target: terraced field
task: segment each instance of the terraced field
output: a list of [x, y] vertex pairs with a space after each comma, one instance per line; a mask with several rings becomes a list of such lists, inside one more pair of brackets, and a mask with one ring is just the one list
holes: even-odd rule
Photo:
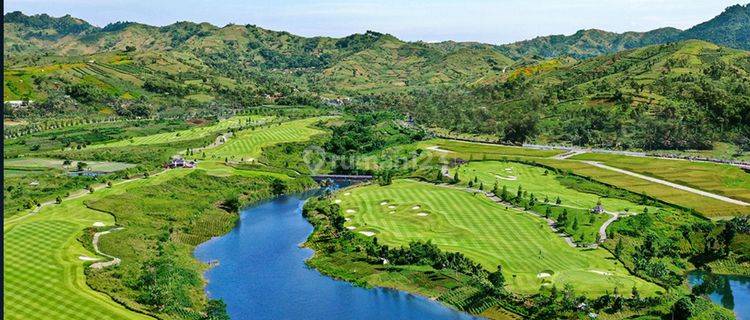
[[642, 292], [652, 294], [659, 290], [657, 286], [630, 275], [608, 252], [601, 249], [593, 250], [581, 250], [571, 247], [551, 231], [545, 222], [527, 213], [505, 208], [482, 196], [451, 188], [408, 180], [397, 180], [391, 185], [384, 187], [373, 185], [344, 190], [336, 194], [348, 220], [346, 227], [365, 234], [377, 236], [382, 243], [395, 246], [405, 245], [412, 241], [429, 240], [445, 250], [461, 252], [491, 270], [495, 270], [498, 263], [502, 265], [510, 290], [522, 293], [534, 293], [542, 286], [554, 284], [559, 287], [566, 283], [570, 283], [592, 295], [602, 294], [616, 287], [620, 290], [629, 290], [635, 285]]
[[713, 163], [640, 157], [635, 157], [588, 153], [575, 156], [570, 159], [596, 161], [610, 166], [650, 176], [732, 198], [750, 203], [750, 175], [738, 167]]
[[216, 148], [207, 151], [206, 156], [210, 158], [222, 160], [226, 158], [230, 160], [239, 161], [246, 161], [258, 158], [261, 154], [263, 147], [285, 142], [294, 142], [305, 141], [314, 135], [323, 133], [323, 131], [309, 127], [322, 118], [308, 118], [306, 119], [291, 121], [268, 127], [259, 129], [247, 129], [239, 132], [226, 143]]
[[169, 132], [134, 138], [102, 144], [93, 145], [88, 148], [121, 147], [139, 145], [160, 144], [181, 141], [191, 140], [205, 137], [211, 134], [224, 133], [233, 128], [238, 128], [249, 123], [258, 123], [270, 121], [273, 117], [249, 116], [237, 116], [221, 121], [215, 125], [199, 127], [191, 129], [174, 132]]
[[38, 213], [31, 215], [19, 215], [4, 221], [4, 307], [4, 319], [42, 320], [53, 319], [152, 319], [143, 315], [129, 311], [116, 303], [106, 295], [93, 291], [86, 285], [83, 271], [85, 262], [78, 257], [96, 257], [95, 253], [87, 252], [76, 239], [83, 229], [98, 222], [108, 225], [114, 224], [113, 216], [89, 209], [83, 205], [83, 201], [102, 198], [108, 195], [123, 193], [134, 187], [157, 184], [188, 172], [174, 170], [154, 177], [116, 185], [110, 189], [103, 189], [76, 199], [66, 200], [62, 204], [43, 207]]

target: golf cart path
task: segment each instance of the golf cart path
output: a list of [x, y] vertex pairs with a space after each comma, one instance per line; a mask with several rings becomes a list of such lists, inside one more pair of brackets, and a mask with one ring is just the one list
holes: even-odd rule
[[619, 218], [620, 214], [621, 213], [615, 212], [606, 212], [611, 215], [611, 218], [610, 218], [603, 223], [600, 227], [598, 232], [600, 236], [599, 241], [600, 243], [605, 241], [607, 238], [606, 230], [610, 224], [614, 222]]
[[99, 250], [98, 244], [100, 236], [110, 233], [114, 231], [122, 230], [124, 228], [120, 227], [120, 228], [111, 229], [106, 231], [100, 232], [95, 233], [92, 241], [93, 247], [96, 253], [103, 256], [110, 258], [111, 260], [103, 262], [98, 262], [94, 263], [89, 267], [96, 269], [100, 269], [114, 265], [118, 265], [121, 261], [121, 259], [104, 253]]
[[582, 161], [582, 162], [604, 169], [624, 174], [646, 180], [652, 182], [661, 184], [685, 191], [708, 197], [729, 203], [745, 206], [750, 206], [750, 203], [745, 202], [697, 189], [682, 185], [656, 178], [618, 168], [613, 167], [594, 161]]

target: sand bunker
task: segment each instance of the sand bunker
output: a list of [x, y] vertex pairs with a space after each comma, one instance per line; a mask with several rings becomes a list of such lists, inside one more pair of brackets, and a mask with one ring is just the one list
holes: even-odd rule
[[334, 203], [338, 204], [342, 202], [340, 199], [336, 199], [335, 198]]
[[344, 192], [344, 196], [348, 196], [352, 194], [350, 192], [346, 192], [345, 194]]
[[587, 270], [590, 272], [596, 273], [601, 275], [610, 276], [613, 274], [610, 272], [601, 271], [597, 270]]
[[395, 206], [391, 206], [393, 205], [387, 207], [390, 209], [394, 209], [397, 207]]
[[92, 226], [97, 227], [102, 227], [106, 225], [102, 222], [96, 222], [92, 224], [94, 225]]
[[414, 206], [413, 205], [412, 210], [419, 210], [420, 208], [420, 206]]
[[426, 149], [433, 151], [444, 153], [453, 153], [453, 151], [443, 149], [438, 146], [431, 146], [426, 148]]
[[85, 256], [82, 255], [82, 256], [77, 257], [81, 260], [86, 261], [97, 261], [101, 259], [97, 258]]
[[352, 220], [349, 218], [345, 218], [345, 222], [346, 220], [347, 222]]
[[354, 226], [347, 226], [346, 228], [349, 230], [354, 230], [357, 228]]
[[366, 236], [370, 237], [376, 234], [374, 232], [366, 231], [360, 231], [358, 232]]
[[348, 209], [347, 208], [346, 213], [355, 213], [356, 211], [352, 209]]
[[391, 211], [388, 213], [393, 214], [395, 213], [395, 211]]
[[512, 168], [506, 168], [505, 171], [512, 171]]
[[419, 213], [418, 212], [417, 216], [424, 217], [424, 216], [428, 216], [428, 214], [423, 212]]
[[542, 272], [537, 274], [537, 278], [542, 278], [551, 277], [551, 274], [544, 272]]
[[384, 201], [379, 204], [382, 206], [388, 205], [388, 202]]
[[495, 177], [500, 179], [513, 181], [518, 179], [517, 178], [516, 176], [510, 176], [506, 177], [498, 175], [495, 175]]

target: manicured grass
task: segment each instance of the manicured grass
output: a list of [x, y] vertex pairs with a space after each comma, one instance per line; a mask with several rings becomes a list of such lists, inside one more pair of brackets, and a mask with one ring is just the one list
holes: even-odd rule
[[[16, 158], [14, 159], [10, 159], [4, 160], [4, 168], [10, 169], [17, 168], [41, 168], [62, 169], [66, 169], [63, 165], [63, 160], [55, 159], [33, 158]], [[93, 171], [110, 172], [115, 172], [136, 166], [135, 165], [126, 163], [114, 162], [90, 161], [81, 161], [88, 165], [86, 168]], [[76, 170], [78, 161], [74, 161], [68, 166], [67, 170]]]
[[226, 159], [236, 161], [246, 161], [260, 157], [263, 147], [274, 145], [279, 143], [305, 141], [314, 135], [323, 133], [323, 131], [309, 127], [309, 126], [323, 118], [308, 118], [306, 119], [291, 121], [267, 127], [255, 129], [247, 129], [239, 132], [226, 143], [216, 148], [212, 149], [206, 151], [206, 157], [211, 159], [222, 160]]
[[677, 183], [750, 203], [750, 174], [735, 166], [704, 162], [696, 162], [681, 160], [674, 160], [643, 157], [633, 157], [616, 155], [587, 153], [573, 157], [572, 159], [595, 161], [611, 166]]
[[534, 159], [536, 162], [567, 171], [634, 192], [656, 198], [666, 202], [694, 210], [710, 218], [720, 218], [729, 217], [746, 214], [750, 214], [750, 207], [742, 206], [726, 202], [692, 193], [624, 174], [590, 165], [586, 163], [574, 160], [538, 159]]
[[272, 117], [250, 116], [237, 116], [221, 121], [217, 124], [210, 126], [199, 127], [175, 132], [169, 132], [134, 138], [109, 143], [93, 145], [88, 148], [118, 147], [138, 145], [142, 145], [159, 144], [197, 139], [205, 137], [211, 134], [225, 133], [234, 128], [239, 128], [244, 125], [255, 122], [262, 122], [270, 120]]
[[[579, 220], [579, 231], [571, 232], [576, 240], [581, 236], [585, 242], [591, 243], [595, 241], [598, 229], [610, 216], [606, 214], [594, 214], [588, 213], [600, 201], [606, 211], [640, 213], [647, 207], [624, 200], [613, 198], [604, 198], [594, 194], [582, 192], [566, 187], [557, 180], [557, 174], [544, 168], [510, 162], [484, 161], [467, 163], [450, 171], [451, 177], [458, 170], [461, 185], [465, 186], [476, 177], [478, 181], [484, 185], [485, 190], [489, 191], [497, 181], [499, 191], [504, 185], [510, 194], [515, 196], [519, 186], [530, 194], [534, 194], [540, 204], [545, 198], [549, 199], [549, 204], [555, 204], [557, 197], [561, 199], [560, 207], [566, 208], [569, 213], [569, 227], [575, 218]], [[560, 210], [553, 210], [553, 216], [557, 216]], [[653, 212], [656, 208], [648, 207], [649, 211]], [[588, 223], [593, 214], [594, 222]], [[540, 214], [545, 214], [540, 208]], [[475, 188], [480, 187], [476, 183]]]
[[[397, 180], [387, 187], [372, 185], [340, 191], [337, 197], [346, 216], [352, 220], [346, 226], [357, 227], [356, 231], [372, 231], [382, 243], [395, 246], [405, 245], [414, 240], [429, 240], [445, 250], [461, 252], [490, 270], [494, 270], [498, 264], [502, 264], [509, 289], [523, 293], [535, 293], [545, 283], [552, 283], [560, 287], [565, 283], [571, 283], [580, 291], [589, 294], [602, 294], [617, 287], [622, 293], [636, 285], [641, 292], [652, 294], [660, 289], [656, 286], [632, 276], [606, 251], [601, 249], [584, 251], [571, 247], [551, 231], [544, 221], [527, 213], [505, 208], [480, 195], [476, 195], [460, 190], [407, 180]], [[538, 278], [539, 273], [550, 273], [550, 277]]]
[[522, 156], [533, 157], [551, 157], [558, 154], [564, 153], [564, 151], [558, 150], [544, 150], [510, 146], [467, 142], [455, 140], [439, 139], [434, 139], [421, 142], [418, 145], [426, 150], [431, 147], [438, 147], [440, 151], [431, 150], [437, 155], [442, 155], [448, 158], [461, 158], [465, 160], [471, 160], [492, 159], [497, 160], [506, 157]]
[[4, 312], [4, 319], [149, 319], [151, 318], [127, 310], [102, 293], [95, 292], [86, 285], [83, 271], [85, 262], [78, 258], [82, 255], [93, 257], [97, 256], [83, 248], [76, 238], [83, 228], [92, 226], [96, 222], [102, 222], [108, 225], [114, 224], [113, 216], [89, 209], [83, 205], [84, 201], [102, 198], [108, 195], [121, 194], [134, 187], [158, 184], [187, 172], [171, 171], [158, 176], [114, 186], [110, 189], [103, 189], [91, 194], [56, 205], [45, 207], [37, 214], [30, 216], [18, 216], [4, 220]]

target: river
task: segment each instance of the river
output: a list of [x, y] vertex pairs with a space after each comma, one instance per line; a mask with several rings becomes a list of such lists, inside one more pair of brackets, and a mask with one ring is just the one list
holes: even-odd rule
[[354, 286], [350, 283], [329, 278], [306, 266], [304, 261], [313, 255], [312, 250], [300, 247], [314, 228], [303, 218], [301, 212], [304, 201], [316, 192], [284, 196], [244, 208], [240, 214], [240, 220], [236, 227], [226, 235], [214, 238], [198, 246], [194, 255], [203, 262], [218, 261], [218, 265], [207, 271], [205, 275], [208, 281], [207, 290], [208, 297], [224, 299], [231, 319], [465, 319], [477, 319], [473, 316], [449, 308], [435, 301], [396, 290], [380, 288], [368, 289]]
[[704, 290], [708, 296], [713, 302], [731, 310], [733, 310], [738, 320], [750, 320], [750, 277], [744, 276], [710, 274], [698, 271], [692, 272], [688, 275], [688, 281], [691, 287], [697, 286], [706, 283]]

